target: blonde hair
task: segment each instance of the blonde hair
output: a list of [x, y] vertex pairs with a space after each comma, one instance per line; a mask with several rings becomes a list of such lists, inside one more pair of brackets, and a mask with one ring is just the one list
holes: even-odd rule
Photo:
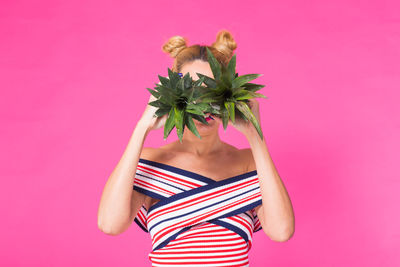
[[202, 60], [208, 62], [207, 52], [206, 47], [208, 47], [215, 57], [220, 64], [227, 65], [233, 54], [233, 52], [237, 47], [237, 45], [233, 38], [232, 34], [226, 30], [220, 30], [217, 34], [216, 41], [210, 46], [202, 45], [198, 44], [187, 46], [187, 39], [181, 36], [173, 36], [162, 46], [162, 50], [170, 55], [174, 60], [172, 70], [176, 72], [180, 72], [183, 65], [186, 63], [196, 60]]

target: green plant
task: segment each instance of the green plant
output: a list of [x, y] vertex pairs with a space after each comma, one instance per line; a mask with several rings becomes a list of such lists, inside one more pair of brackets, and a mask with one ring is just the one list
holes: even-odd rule
[[164, 141], [168, 137], [173, 128], [176, 127], [178, 137], [181, 143], [184, 131], [186, 125], [189, 129], [192, 132], [201, 139], [201, 137], [193, 121], [195, 119], [205, 124], [208, 124], [204, 117], [206, 112], [215, 113], [219, 112], [207, 103], [201, 103], [195, 102], [201, 94], [202, 96], [202, 90], [205, 87], [200, 85], [203, 83], [204, 78], [201, 78], [195, 81], [191, 78], [189, 73], [187, 73], [182, 77], [177, 73], [168, 68], [168, 77], [165, 77], [158, 75], [160, 81], [154, 89], [146, 88], [156, 99], [148, 104], [158, 108], [155, 113], [155, 117], [160, 117], [168, 113], [164, 128]]
[[262, 74], [248, 74], [239, 76], [236, 72], [236, 54], [233, 55], [226, 67], [218, 62], [207, 46], [207, 56], [214, 78], [209, 77], [200, 73], [196, 73], [198, 77], [204, 80], [207, 90], [202, 89], [202, 93], [198, 99], [202, 103], [209, 103], [219, 113], [212, 113], [219, 115], [222, 119], [224, 130], [226, 129], [230, 118], [234, 124], [236, 114], [238, 114], [246, 121], [250, 121], [253, 125], [262, 139], [263, 139], [263, 134], [260, 125], [248, 104], [249, 103], [249, 99], [258, 97], [267, 98], [266, 96], [255, 92], [266, 86], [248, 82], [262, 76]]

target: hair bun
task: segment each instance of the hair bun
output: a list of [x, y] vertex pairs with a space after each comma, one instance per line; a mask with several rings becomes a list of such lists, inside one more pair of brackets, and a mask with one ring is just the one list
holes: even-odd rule
[[211, 45], [213, 47], [225, 55], [230, 58], [233, 54], [233, 51], [237, 48], [237, 44], [234, 39], [232, 35], [229, 31], [225, 30], [222, 30], [217, 33], [216, 41]]
[[171, 57], [175, 58], [179, 53], [182, 50], [187, 47], [187, 43], [185, 38], [181, 36], [173, 36], [162, 46], [162, 50], [166, 53], [169, 53]]

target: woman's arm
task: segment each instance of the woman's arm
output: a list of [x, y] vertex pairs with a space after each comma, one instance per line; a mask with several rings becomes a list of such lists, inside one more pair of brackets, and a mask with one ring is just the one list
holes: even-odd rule
[[251, 148], [248, 152], [252, 155], [253, 160], [249, 168], [250, 170], [257, 169], [257, 170], [262, 198], [262, 204], [256, 208], [257, 215], [263, 230], [272, 240], [280, 242], [287, 241], [293, 235], [295, 227], [294, 216], [292, 205], [289, 196], [272, 160], [266, 145], [265, 136], [262, 141], [257, 132], [255, 130], [249, 132], [246, 136], [249, 142]]
[[[167, 115], [160, 117], [155, 116], [156, 107], [147, 104], [145, 110], [136, 126], [125, 150], [120, 160], [111, 174], [107, 181], [102, 194], [98, 210], [98, 228], [105, 233], [112, 235], [117, 235], [123, 232], [130, 226], [136, 215], [146, 198], [144, 194], [140, 193], [133, 189], [134, 180], [139, 159], [142, 153], [147, 150], [142, 148], [144, 141], [150, 131], [158, 129], [164, 126], [166, 121]], [[154, 101], [155, 97], [151, 95], [148, 102]]]
[[126, 148], [121, 158], [105, 184], [98, 209], [98, 228], [106, 234], [115, 235], [122, 233], [129, 227], [145, 199], [145, 195], [134, 190], [133, 187], [134, 179], [138, 162], [142, 149], [144, 141], [148, 133], [147, 128], [139, 122], [135, 128]]

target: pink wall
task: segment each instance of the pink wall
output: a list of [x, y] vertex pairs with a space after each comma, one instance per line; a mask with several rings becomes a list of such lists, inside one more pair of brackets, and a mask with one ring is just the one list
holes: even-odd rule
[[[157, 74], [165, 74], [173, 60], [161, 51], [162, 44], [172, 35], [183, 35], [192, 43], [212, 44], [219, 29], [230, 29], [238, 43], [237, 56], [239, 73], [264, 73], [256, 82], [268, 85], [261, 92], [270, 98], [260, 100], [263, 127], [270, 152], [292, 199], [296, 217], [296, 231], [292, 239], [285, 243], [274, 242], [261, 232], [256, 232], [250, 256], [251, 266], [400, 266], [398, 249], [400, 245], [399, 214], [399, 163], [400, 15], [397, 1], [251, 1], [109, 1], [1, 1], [0, 16], [0, 58], [1, 178], [0, 266], [150, 266], [147, 255], [151, 247], [151, 238], [135, 225], [119, 236], [108, 236], [97, 229], [97, 208], [104, 184], [120, 157], [149, 97], [147, 88], [158, 82]], [[239, 147], [248, 147], [247, 140], [230, 127], [221, 138]], [[150, 134], [144, 146], [155, 146], [164, 144], [160, 130]], [[174, 131], [167, 141], [177, 140]]]

